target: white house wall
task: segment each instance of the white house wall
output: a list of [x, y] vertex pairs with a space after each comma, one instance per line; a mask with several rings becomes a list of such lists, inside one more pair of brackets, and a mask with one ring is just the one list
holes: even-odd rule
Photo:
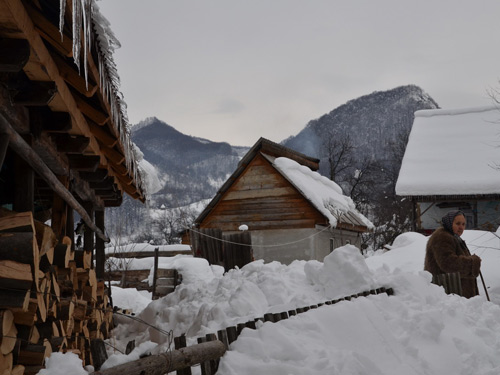
[[349, 243], [354, 245], [360, 248], [361, 242], [359, 233], [342, 230], [331, 230], [322, 231], [318, 229], [309, 228], [307, 229], [291, 229], [251, 231], [254, 259], [263, 259], [266, 263], [274, 261], [278, 261], [284, 264], [289, 264], [296, 260], [314, 260], [323, 261], [324, 257], [330, 253], [331, 245], [331, 238], [333, 241], [333, 249]]

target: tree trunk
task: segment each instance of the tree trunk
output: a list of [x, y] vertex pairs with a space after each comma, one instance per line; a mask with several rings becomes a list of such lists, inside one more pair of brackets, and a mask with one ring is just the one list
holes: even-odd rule
[[208, 361], [220, 358], [225, 353], [226, 349], [223, 343], [219, 341], [212, 341], [157, 355], [154, 355], [104, 370], [95, 372], [94, 375], [121, 375], [125, 374], [130, 375], [161, 375]]

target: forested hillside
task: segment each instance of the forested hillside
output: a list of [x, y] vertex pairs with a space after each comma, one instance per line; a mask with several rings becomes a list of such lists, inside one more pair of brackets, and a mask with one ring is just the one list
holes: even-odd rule
[[[409, 205], [395, 197], [394, 188], [414, 116], [416, 110], [438, 108], [437, 103], [420, 88], [414, 85], [409, 85], [382, 92], [377, 92], [354, 99], [324, 115], [309, 122], [301, 132], [284, 140], [282, 144], [297, 151], [320, 159], [320, 173], [337, 182], [343, 188], [344, 193], [352, 197], [360, 210], [370, 218], [378, 228], [376, 233], [368, 235], [366, 240], [373, 246], [391, 242], [392, 238], [408, 227]], [[183, 224], [173, 224], [166, 228], [164, 222], [176, 222], [175, 214], [163, 214], [160, 225], [157, 216], [151, 214], [151, 210], [183, 207], [212, 197], [235, 169], [240, 158], [248, 151], [249, 147], [236, 147], [224, 142], [215, 142], [183, 134], [163, 121], [153, 117], [143, 121], [132, 128], [132, 139], [141, 150], [145, 159], [156, 168], [162, 188], [151, 196], [147, 208], [126, 198], [121, 208], [110, 210], [108, 227], [114, 227], [128, 235], [138, 232], [150, 232], [159, 227], [166, 233], [155, 235], [158, 239], [164, 237], [172, 238], [170, 231], [185, 227], [186, 216], [192, 218], [197, 214], [191, 209], [182, 209]]]

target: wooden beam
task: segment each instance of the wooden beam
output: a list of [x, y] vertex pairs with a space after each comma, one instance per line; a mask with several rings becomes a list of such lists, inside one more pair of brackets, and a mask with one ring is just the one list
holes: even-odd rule
[[100, 126], [91, 120], [87, 118], [87, 122], [89, 126], [91, 133], [96, 137], [100, 144], [110, 148], [114, 147], [118, 142], [118, 139], [113, 136], [107, 129], [107, 127], [101, 126]]
[[[89, 259], [92, 259], [92, 255], [94, 248], [94, 235], [93, 231], [85, 230], [83, 235], [84, 239], [84, 242], [83, 246], [84, 250], [88, 255], [90, 253]], [[83, 202], [82, 205], [85, 209], [90, 218], [94, 219], [94, 207], [92, 202]]]
[[[56, 54], [52, 54], [52, 57], [58, 68], [61, 75], [67, 83], [68, 83], [74, 88], [81, 94], [87, 97], [92, 97], [96, 92], [98, 87], [94, 83], [86, 81], [84, 77], [82, 77], [76, 69], [71, 66], [69, 62], [64, 60]], [[70, 63], [74, 66], [73, 62]]]
[[88, 137], [78, 135], [62, 134], [54, 134], [53, 137], [55, 140], [56, 145], [59, 152], [68, 153], [75, 153], [82, 154], [84, 150], [89, 146], [90, 140]]
[[112, 199], [103, 199], [104, 205], [106, 207], [118, 207], [122, 205], [123, 199], [122, 195], [121, 194], [118, 198]]
[[19, 72], [25, 66], [29, 59], [30, 55], [30, 49], [29, 42], [24, 39], [0, 39], [0, 72]]
[[47, 182], [49, 186], [67, 202], [70, 207], [77, 211], [89, 228], [105, 241], [109, 243], [109, 238], [94, 224], [85, 210], [80, 204], [58, 179], [33, 150], [10, 125], [3, 114], [0, 111], [0, 133], [5, 133], [9, 134], [11, 148], [35, 169], [40, 176]]
[[73, 54], [73, 45], [72, 38], [64, 33], [62, 38], [58, 27], [49, 22], [43, 14], [39, 10], [34, 7], [30, 6], [28, 3], [24, 3], [24, 6], [36, 28], [39, 32], [42, 37], [61, 53], [66, 56], [71, 57]]
[[109, 119], [109, 115], [103, 112], [101, 108], [96, 104], [90, 104], [88, 100], [83, 99], [77, 92], [73, 91], [73, 96], [76, 104], [79, 110], [86, 116], [96, 123], [100, 125], [104, 125]]
[[[55, 63], [42, 38], [39, 33], [40, 25], [38, 31], [35, 27], [34, 21], [26, 9], [25, 4], [18, 0], [3, 0], [3, 4], [8, 8], [13, 17], [14, 22], [29, 42], [32, 49], [35, 53], [50, 79], [55, 82], [59, 93], [65, 106], [73, 119], [73, 126], [80, 134], [91, 137], [91, 142], [90, 147], [95, 154], [99, 154], [99, 147], [95, 139], [91, 134], [87, 124], [81, 112], [78, 108], [72, 93], [67, 84], [61, 76]], [[72, 50], [72, 41], [65, 38], [63, 43], [69, 43], [68, 48]], [[57, 37], [60, 41], [60, 36], [58, 28], [56, 26], [57, 33]]]
[[94, 372], [93, 375], [120, 375], [124, 374], [133, 375], [161, 375], [171, 371], [175, 371], [208, 361], [217, 359], [223, 356], [226, 350], [225, 346], [220, 340], [215, 340], [194, 345], [176, 350], [172, 350], [168, 352], [157, 355], [153, 355], [104, 370]]
[[15, 155], [14, 161], [15, 179], [14, 181], [15, 187], [13, 210], [19, 212], [23, 212], [27, 211], [34, 212], [34, 171], [31, 165], [30, 165], [23, 159], [21, 155]]
[[[96, 277], [99, 279], [104, 279], [105, 263], [106, 259], [105, 254], [105, 243], [100, 238], [96, 238]], [[95, 210], [95, 218], [96, 226], [101, 229], [102, 232], [105, 232], [105, 222], [104, 218], [105, 210]]]
[[66, 112], [53, 112], [46, 108], [30, 107], [29, 110], [30, 122], [30, 126], [39, 128], [44, 131], [51, 132], [69, 132], [72, 128], [72, 123], [70, 114]]
[[117, 151], [113, 148], [110, 148], [102, 144], [100, 144], [102, 153], [106, 156], [106, 158], [115, 164], [119, 164], [118, 165], [122, 164], [125, 160], [125, 156]]
[[1, 132], [0, 135], [0, 171], [2, 167], [5, 159], [5, 158], [8, 147], [9, 141], [9, 136], [7, 133], [3, 132]]
[[[67, 205], [63, 198], [57, 194], [53, 194], [52, 212], [51, 227], [58, 240], [60, 240], [65, 236], [66, 232], [66, 228], [67, 216], [66, 218], [67, 210]], [[69, 187], [69, 178], [66, 176], [58, 176], [58, 178], [61, 183], [67, 190]]]
[[52, 100], [55, 95], [57, 90], [54, 82], [34, 81], [30, 81], [30, 83], [20, 91], [15, 94], [12, 99], [13, 99], [14, 104], [18, 105], [29, 106], [45, 106]]
[[92, 172], [96, 171], [99, 165], [100, 161], [100, 156], [96, 155], [67, 154], [70, 168], [75, 170], [88, 172]]
[[99, 168], [95, 171], [91, 172], [80, 171], [79, 174], [80, 178], [86, 181], [91, 182], [98, 182], [103, 181], [107, 176], [108, 178], [108, 170], [106, 169]]
[[106, 190], [112, 188], [114, 184], [114, 178], [111, 176], [107, 176], [104, 180], [100, 181], [89, 181], [89, 185], [91, 189], [97, 190], [102, 189]]

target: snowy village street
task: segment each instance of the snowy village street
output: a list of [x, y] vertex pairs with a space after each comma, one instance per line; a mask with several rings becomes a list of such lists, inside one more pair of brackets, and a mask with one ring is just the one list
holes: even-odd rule
[[0, 375], [500, 375], [500, 36], [499, 27], [500, 1], [415, 0], [411, 1], [197, 0], [0, 0]]
[[[480, 296], [469, 299], [445, 294], [442, 288], [430, 284], [430, 274], [422, 271], [426, 237], [415, 233], [402, 234], [396, 241], [391, 251], [364, 259], [355, 247], [347, 246], [335, 250], [323, 263], [315, 261], [297, 261], [288, 266], [276, 262], [265, 264], [261, 261], [251, 263], [239, 270], [232, 270], [223, 277], [221, 267], [209, 267], [205, 260], [179, 255], [168, 261], [185, 275], [182, 285], [173, 293], [162, 299], [152, 302], [135, 290], [113, 288], [114, 303], [118, 306], [129, 306], [139, 313], [137, 317], [164, 331], [172, 330], [175, 337], [185, 332], [191, 342], [197, 337], [262, 316], [268, 312], [279, 312], [336, 298], [381, 286], [392, 287], [395, 295], [380, 294], [320, 307], [276, 323], [260, 323], [256, 330], [245, 329], [221, 360], [217, 374], [408, 374], [437, 375], [450, 373], [465, 374], [497, 374], [500, 370], [500, 277], [496, 271], [500, 262], [500, 239], [491, 232], [468, 231], [463, 235], [469, 247], [483, 258], [483, 273], [492, 302], [487, 302], [481, 285]], [[136, 349], [127, 357], [117, 352], [109, 358], [104, 368], [136, 359], [144, 352], [158, 353], [167, 350], [168, 336], [140, 322], [122, 317], [110, 343], [122, 351], [129, 340], [136, 339]], [[84, 374], [83, 370], [71, 366], [66, 357], [53, 355], [49, 360], [48, 370], [39, 374]], [[200, 373], [200, 367], [192, 367], [193, 374]]]

